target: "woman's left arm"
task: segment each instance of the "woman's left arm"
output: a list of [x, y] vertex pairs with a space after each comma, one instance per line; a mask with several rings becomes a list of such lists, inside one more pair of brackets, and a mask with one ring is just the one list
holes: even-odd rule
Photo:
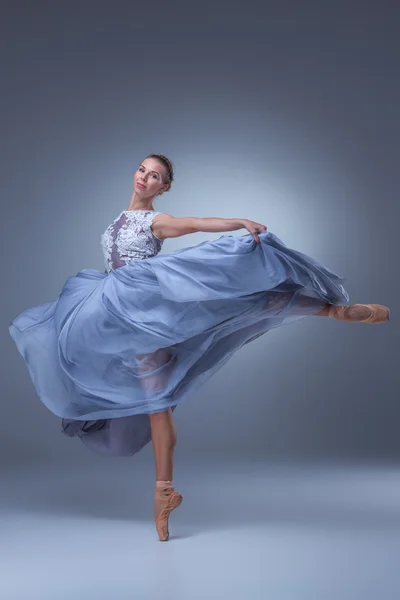
[[234, 218], [230, 219], [214, 217], [205, 218], [191, 217], [187, 217], [179, 218], [165, 213], [161, 213], [153, 218], [152, 229], [155, 235], [160, 239], [179, 237], [188, 234], [198, 232], [219, 232], [232, 231], [245, 228], [250, 232], [258, 243], [260, 243], [257, 233], [267, 229], [265, 225], [246, 219], [242, 219]]

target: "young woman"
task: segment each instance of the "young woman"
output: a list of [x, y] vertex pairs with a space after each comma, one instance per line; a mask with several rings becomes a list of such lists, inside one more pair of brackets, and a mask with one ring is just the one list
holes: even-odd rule
[[[53, 413], [62, 418], [62, 432], [71, 437], [77, 436], [93, 450], [130, 457], [151, 441], [154, 449], [156, 477], [154, 516], [159, 540], [168, 540], [168, 516], [183, 500], [173, 486], [173, 457], [177, 438], [173, 417], [174, 409], [225, 364], [238, 349], [272, 329], [311, 315], [330, 317], [349, 322], [382, 323], [389, 320], [389, 308], [374, 304], [345, 305], [349, 298], [342, 284], [343, 279], [308, 256], [288, 248], [262, 224], [243, 218], [179, 218], [154, 210], [153, 202], [155, 198], [170, 190], [174, 175], [172, 163], [163, 155], [152, 154], [140, 163], [134, 177], [134, 188], [129, 206], [116, 217], [101, 237], [106, 272], [86, 268], [67, 280], [58, 299], [26, 310], [10, 324], [10, 333], [26, 363], [40, 399]], [[164, 240], [196, 232], [229, 232], [243, 228], [250, 233], [239, 237], [227, 235], [170, 253], [159, 254]]]

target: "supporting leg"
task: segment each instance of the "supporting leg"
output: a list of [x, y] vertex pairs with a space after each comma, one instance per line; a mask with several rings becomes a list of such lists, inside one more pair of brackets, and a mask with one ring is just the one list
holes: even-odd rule
[[149, 415], [150, 419], [152, 436], [152, 441], [155, 459], [156, 477], [156, 485], [154, 501], [154, 516], [156, 528], [160, 541], [167, 541], [169, 538], [168, 521], [170, 513], [182, 503], [182, 496], [174, 490], [173, 483], [173, 460], [177, 437], [173, 417], [172, 408], [165, 411]]
[[173, 461], [174, 451], [177, 440], [176, 430], [173, 417], [172, 409], [170, 407], [168, 410], [149, 415], [151, 427], [152, 442], [155, 459], [156, 480], [173, 481]]
[[[166, 348], [161, 348], [149, 354], [136, 354], [136, 357], [139, 373], [145, 377], [141, 380], [141, 384], [144, 389], [155, 392], [166, 390], [171, 373], [175, 367], [175, 363], [173, 351], [173, 347], [168, 347]], [[164, 366], [162, 370], [154, 374], [152, 372]]]

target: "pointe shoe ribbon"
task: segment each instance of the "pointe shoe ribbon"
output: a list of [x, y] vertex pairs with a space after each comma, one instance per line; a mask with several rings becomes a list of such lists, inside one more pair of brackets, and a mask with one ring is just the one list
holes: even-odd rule
[[[390, 319], [390, 311], [388, 307], [377, 304], [353, 304], [355, 305], [343, 306], [331, 305], [328, 316], [331, 318], [352, 322], [360, 322], [364, 323], [377, 324], [385, 322]], [[366, 318], [360, 320], [360, 316], [366, 307], [370, 310], [370, 315]]]

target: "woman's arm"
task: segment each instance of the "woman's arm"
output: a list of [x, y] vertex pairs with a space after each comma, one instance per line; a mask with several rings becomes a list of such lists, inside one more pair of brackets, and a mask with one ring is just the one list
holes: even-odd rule
[[213, 217], [207, 218], [189, 217], [179, 218], [163, 213], [155, 216], [152, 225], [152, 229], [155, 235], [160, 239], [179, 237], [190, 233], [201, 232], [219, 232], [232, 231], [245, 228], [253, 234], [257, 242], [259, 242], [257, 232], [267, 229], [264, 225], [245, 219], [239, 219], [235, 218], [229, 219]]

